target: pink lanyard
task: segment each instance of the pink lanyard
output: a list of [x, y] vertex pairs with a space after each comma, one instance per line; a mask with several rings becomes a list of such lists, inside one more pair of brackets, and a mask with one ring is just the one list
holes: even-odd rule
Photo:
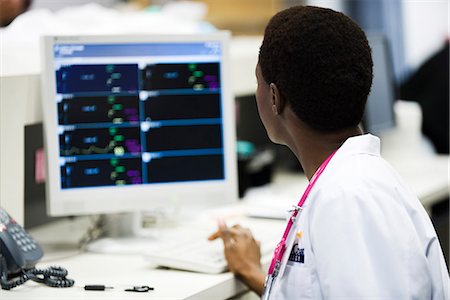
[[268, 271], [269, 276], [276, 277], [280, 268], [283, 255], [286, 249], [286, 242], [287, 238], [296, 218], [312, 188], [318, 179], [325, 169], [327, 165], [337, 151], [334, 151], [320, 166], [314, 174], [309, 183], [297, 206], [296, 205], [289, 220], [281, 240], [278, 244], [274, 252], [274, 255], [272, 259], [271, 264]]

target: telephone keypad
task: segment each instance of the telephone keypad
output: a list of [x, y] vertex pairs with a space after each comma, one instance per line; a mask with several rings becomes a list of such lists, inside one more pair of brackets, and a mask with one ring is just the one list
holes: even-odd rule
[[2, 256], [6, 259], [7, 268], [9, 273], [17, 273], [24, 269], [30, 269], [35, 266], [36, 262], [43, 257], [43, 252], [41, 248], [31, 236], [17, 223], [8, 214], [5, 210], [0, 207], [0, 246]]
[[33, 240], [29, 234], [28, 234], [21, 228], [17, 225], [13, 225], [8, 228], [8, 230], [12, 237], [16, 242], [22, 251], [26, 252], [30, 251], [35, 250], [37, 249], [35, 241]]
[[7, 213], [4, 211], [0, 209], [0, 223], [2, 223], [6, 225], [7, 224], [10, 222], [10, 219]]

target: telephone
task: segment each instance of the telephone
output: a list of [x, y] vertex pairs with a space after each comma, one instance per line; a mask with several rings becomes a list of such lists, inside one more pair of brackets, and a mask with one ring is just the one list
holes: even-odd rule
[[52, 267], [45, 269], [36, 269], [35, 264], [43, 257], [43, 252], [40, 246], [36, 242], [4, 209], [0, 207], [0, 280], [1, 288], [8, 290], [22, 284], [30, 279], [37, 282], [43, 283], [49, 286], [58, 287], [69, 287], [74, 285], [74, 280], [66, 278], [67, 271], [60, 267]]

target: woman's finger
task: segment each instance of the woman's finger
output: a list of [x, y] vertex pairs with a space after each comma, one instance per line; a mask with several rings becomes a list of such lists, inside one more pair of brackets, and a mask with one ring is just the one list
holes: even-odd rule
[[212, 241], [220, 237], [221, 235], [221, 234], [219, 230], [215, 232], [208, 237], [208, 240], [211, 241]]
[[224, 220], [223, 219], [219, 219], [217, 220], [218, 226], [218, 230], [209, 236], [208, 239], [209, 240], [211, 241], [216, 239], [222, 236], [222, 231], [224, 231], [228, 229], [228, 228]]

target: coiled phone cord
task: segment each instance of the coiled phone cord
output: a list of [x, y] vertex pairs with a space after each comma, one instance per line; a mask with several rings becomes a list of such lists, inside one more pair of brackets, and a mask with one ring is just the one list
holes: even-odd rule
[[61, 267], [56, 266], [52, 266], [45, 269], [38, 269], [34, 268], [26, 272], [31, 273], [34, 277], [29, 278], [36, 282], [42, 283], [48, 286], [53, 287], [63, 288], [68, 287], [72, 287], [75, 282], [73, 279], [66, 278], [67, 274], [67, 270]]
[[72, 287], [75, 283], [73, 279], [66, 278], [67, 274], [67, 270], [61, 267], [52, 266], [48, 268], [44, 269], [38, 269], [34, 268], [26, 270], [22, 270], [23, 275], [20, 275], [16, 278], [8, 280], [6, 272], [7, 268], [6, 261], [4, 257], [0, 255], [0, 284], [2, 289], [9, 290], [22, 284], [29, 280], [32, 280], [39, 283], [42, 283], [48, 286], [61, 288]]

